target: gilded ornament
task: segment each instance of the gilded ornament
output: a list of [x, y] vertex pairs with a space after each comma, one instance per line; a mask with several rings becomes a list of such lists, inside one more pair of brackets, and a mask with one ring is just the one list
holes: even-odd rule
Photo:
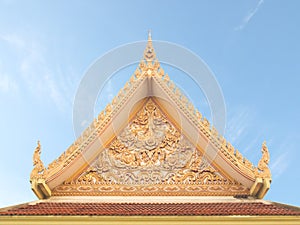
[[188, 110], [189, 108], [190, 113], [194, 114], [195, 109], [193, 104], [190, 102], [188, 105]]
[[182, 95], [181, 98], [181, 102], [186, 106], [188, 102], [188, 100], [185, 95]]
[[170, 80], [170, 78], [168, 74], [165, 74], [164, 79], [164, 81], [168, 83]]
[[169, 83], [169, 87], [171, 91], [174, 91], [175, 87], [176, 87], [173, 81], [170, 81]]
[[[141, 76], [141, 72], [139, 68], [138, 67], [135, 71], [135, 73], [134, 73], [137, 79], [139, 79]], [[143, 69], [145, 66], [144, 62], [141, 62], [139, 66], [142, 70], [143, 70]]]
[[180, 98], [181, 94], [181, 92], [179, 88], [177, 86], [175, 90], [175, 96], [176, 94], [177, 98]]
[[111, 113], [112, 111], [112, 109], [111, 104], [107, 104], [106, 108], [105, 109], [105, 114], [107, 115]]
[[258, 165], [256, 172], [256, 174], [258, 177], [265, 178], [271, 178], [271, 174], [270, 170], [268, 166], [269, 165], [270, 157], [268, 149], [265, 140], [262, 145], [261, 151], [262, 153], [262, 157], [259, 162]]
[[202, 119], [202, 115], [197, 109], [196, 113], [197, 119], [200, 121]]
[[243, 157], [240, 152], [236, 149], [235, 154], [236, 159], [241, 163], [243, 163]]
[[41, 150], [41, 148], [40, 141], [37, 142], [37, 147], [35, 149], [33, 156], [33, 165], [34, 167], [32, 171], [30, 176], [30, 180], [36, 179], [38, 178], [42, 178], [45, 171], [46, 170], [43, 163], [40, 158]]
[[[225, 178], [214, 169], [203, 156], [169, 121], [152, 99], [150, 98], [132, 121], [111, 143], [108, 147], [101, 152], [90, 168], [89, 168], [75, 179], [57, 189], [56, 194], [68, 189], [74, 183], [78, 185], [77, 190], [85, 192], [85, 190], [94, 190], [93, 194], [98, 190], [117, 193], [127, 193], [132, 190], [135, 194], [142, 193], [147, 189], [147, 193], [157, 194], [162, 193], [166, 194], [172, 193], [176, 190], [186, 194], [198, 192], [201, 184], [203, 189], [205, 185], [212, 185], [219, 189], [224, 189], [223, 194], [226, 195], [231, 192], [229, 187], [241, 188], [240, 184], [232, 182]], [[196, 184], [198, 188], [194, 188]], [[242, 193], [245, 193], [245, 188]]]
[[203, 118], [201, 122], [202, 122], [202, 124], [205, 129], [209, 129], [210, 128], [210, 124], [208, 120], [205, 118]]
[[156, 59], [153, 64], [153, 68], [154, 70], [158, 70], [160, 68], [160, 64], [157, 59]]
[[112, 105], [115, 107], [118, 103], [118, 99], [119, 100], [117, 96], [115, 97], [114, 97], [112, 101]]
[[161, 67], [158, 72], [158, 75], [161, 79], [164, 75], [164, 71]]
[[133, 85], [135, 81], [135, 77], [133, 76], [131, 76], [130, 79], [130, 84]]

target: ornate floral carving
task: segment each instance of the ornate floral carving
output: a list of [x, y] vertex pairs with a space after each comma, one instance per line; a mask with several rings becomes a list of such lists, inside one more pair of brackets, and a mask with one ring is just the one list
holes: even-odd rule
[[[230, 186], [235, 187], [235, 190], [240, 190], [240, 184], [229, 180], [216, 171], [210, 164], [201, 154], [168, 120], [151, 98], [150, 98], [142, 109], [137, 114], [133, 120], [111, 143], [106, 149], [101, 152], [90, 168], [85, 171], [75, 179], [62, 185], [57, 191], [62, 194], [65, 190], [69, 190], [66, 186], [74, 184], [79, 187], [81, 191], [94, 190], [121, 192], [126, 192], [134, 191], [135, 193], [148, 191], [146, 193], [160, 194], [176, 190], [180, 190], [181, 195], [194, 192], [199, 192], [198, 195], [210, 195], [206, 192], [214, 193], [217, 189], [225, 195], [231, 192]], [[208, 185], [216, 186], [213, 192], [206, 187]], [[247, 193], [248, 190], [244, 188], [241, 193]]]

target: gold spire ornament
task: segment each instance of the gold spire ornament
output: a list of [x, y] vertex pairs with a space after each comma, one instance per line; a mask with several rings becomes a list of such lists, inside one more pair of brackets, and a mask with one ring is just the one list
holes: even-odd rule
[[156, 55], [152, 44], [152, 39], [151, 32], [149, 29], [148, 36], [148, 40], [147, 45], [144, 51], [144, 59], [148, 62], [146, 63], [152, 62], [156, 59]]
[[37, 144], [37, 146], [34, 151], [33, 158], [33, 165], [34, 167], [32, 171], [30, 176], [30, 180], [41, 178], [42, 178], [45, 171], [45, 168], [43, 163], [41, 159], [40, 160], [41, 148], [40, 141], [38, 141]]
[[262, 157], [259, 162], [258, 165], [256, 173], [256, 175], [262, 178], [267, 178], [271, 179], [271, 173], [269, 167], [268, 167], [270, 159], [270, 156], [267, 145], [265, 140], [262, 145], [262, 150], [261, 148], [262, 156]]

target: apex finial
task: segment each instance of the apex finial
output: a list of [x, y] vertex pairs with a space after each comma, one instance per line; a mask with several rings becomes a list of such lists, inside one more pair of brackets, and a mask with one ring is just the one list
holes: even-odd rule
[[151, 62], [154, 61], [155, 57], [156, 58], [154, 50], [152, 43], [152, 41], [151, 30], [148, 30], [148, 42], [146, 48], [144, 52], [144, 58], [147, 62]]
[[152, 40], [151, 31], [149, 28], [148, 33], [148, 41], [151, 41]]

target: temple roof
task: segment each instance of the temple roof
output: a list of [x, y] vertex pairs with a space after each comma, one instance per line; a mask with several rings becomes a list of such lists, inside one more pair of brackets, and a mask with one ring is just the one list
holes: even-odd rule
[[43, 201], [43, 202], [21, 205], [5, 209], [0, 212], [0, 216], [48, 216], [119, 216], [197, 216], [258, 216], [300, 216], [300, 209], [298, 208], [271, 202], [220, 202], [185, 203], [115, 203], [75, 202], [51, 202]]
[[263, 143], [261, 151], [263, 156], [256, 167], [248, 160], [223, 137], [219, 135], [217, 130], [200, 113], [164, 71], [156, 57], [152, 42], [151, 35], [149, 35], [143, 58], [138, 67], [130, 79], [114, 98], [74, 143], [59, 157], [46, 167], [40, 159], [41, 147], [40, 142], [35, 150], [33, 159], [34, 167], [30, 177], [32, 189], [41, 200], [52, 196], [111, 195], [126, 196], [130, 195], [201, 196], [251, 196], [257, 198], [263, 198], [270, 186], [271, 180], [271, 174], [268, 167], [269, 159], [268, 147]]

